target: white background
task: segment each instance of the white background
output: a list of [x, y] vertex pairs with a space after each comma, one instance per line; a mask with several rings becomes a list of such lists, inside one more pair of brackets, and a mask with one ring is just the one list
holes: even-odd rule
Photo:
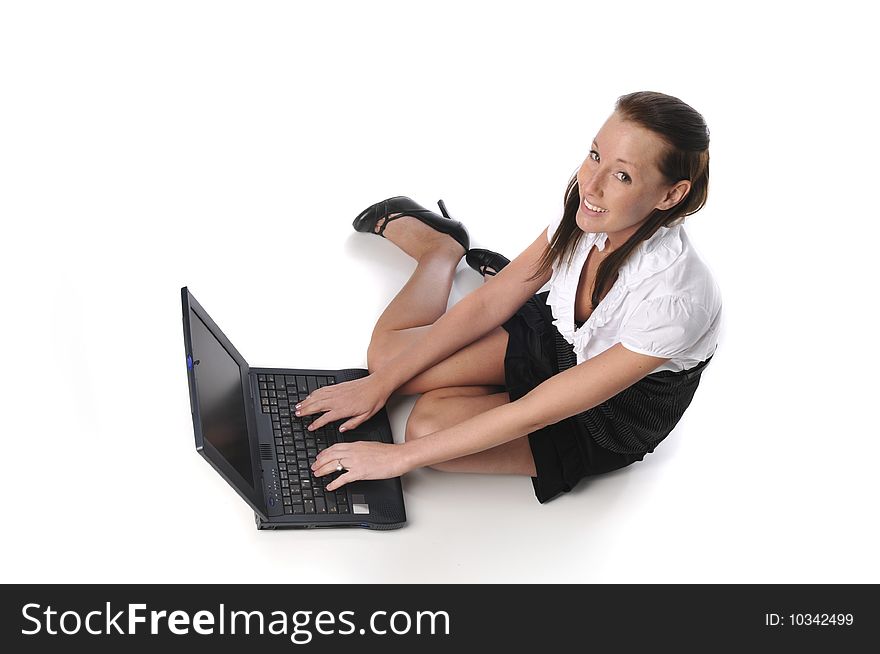
[[[876, 367], [877, 129], [873, 97], [876, 39], [860, 3], [739, 3], [722, 8], [694, 3], [447, 2], [432, 4], [405, 2], [48, 2], [4, 3], [0, 12], [0, 206], [2, 214], [2, 342], [3, 536], [0, 578], [8, 582], [878, 582]], [[654, 453], [624, 470], [583, 482], [572, 492], [541, 506], [527, 477], [454, 474], [421, 468], [403, 477], [409, 525], [398, 531], [332, 530], [257, 532], [251, 511], [194, 450], [182, 342], [180, 288], [186, 284], [253, 366], [364, 368], [371, 327], [416, 265], [389, 241], [352, 231], [351, 221], [364, 207], [393, 195], [406, 195], [435, 211], [440, 197], [471, 232], [472, 244], [517, 256], [561, 209], [565, 185], [620, 94], [654, 89], [681, 98], [703, 114], [711, 130], [711, 184], [708, 204], [685, 228], [723, 290], [724, 320], [719, 350], [682, 422]], [[413, 398], [392, 398], [388, 405], [396, 440], [401, 441]], [[462, 260], [449, 304], [476, 288], [481, 279]]]

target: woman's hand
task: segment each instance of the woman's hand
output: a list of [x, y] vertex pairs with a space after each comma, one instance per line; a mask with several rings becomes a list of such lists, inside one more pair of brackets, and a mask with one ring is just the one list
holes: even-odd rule
[[384, 406], [391, 394], [386, 384], [373, 373], [366, 377], [336, 384], [327, 385], [317, 389], [295, 407], [295, 415], [304, 416], [320, 412], [326, 412], [307, 427], [311, 431], [321, 427], [328, 423], [350, 417], [352, 418], [340, 426], [340, 431], [344, 431], [354, 429], [367, 420]]
[[391, 444], [369, 441], [359, 441], [348, 443], [338, 443], [320, 451], [311, 467], [316, 477], [335, 472], [339, 461], [346, 472], [325, 486], [328, 491], [336, 490], [348, 482], [365, 479], [385, 479], [401, 476], [410, 469], [403, 455], [403, 444]]

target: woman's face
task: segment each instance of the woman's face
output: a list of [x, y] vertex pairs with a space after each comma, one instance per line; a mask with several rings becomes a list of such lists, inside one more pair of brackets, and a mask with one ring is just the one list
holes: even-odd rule
[[[585, 232], [606, 232], [613, 249], [621, 245], [647, 218], [654, 208], [667, 209], [675, 205], [683, 197], [690, 185], [687, 181], [671, 184], [664, 179], [657, 165], [664, 148], [663, 141], [652, 132], [631, 122], [623, 120], [615, 112], [605, 123], [596, 136], [591, 149], [577, 173], [577, 179], [581, 201], [576, 216], [577, 225]], [[606, 211], [595, 213], [585, 206], [585, 202]]]

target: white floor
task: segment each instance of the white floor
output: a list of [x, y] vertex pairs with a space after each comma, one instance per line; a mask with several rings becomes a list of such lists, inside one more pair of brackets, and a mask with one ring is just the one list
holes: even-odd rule
[[[195, 3], [154, 6], [136, 16], [121, 7], [60, 3], [50, 11], [2, 10], [0, 45], [16, 66], [1, 74], [5, 91], [2, 152], [4, 253], [0, 260], [4, 474], [0, 476], [5, 534], [0, 576], [4, 582], [874, 582], [880, 581], [876, 463], [880, 447], [873, 413], [878, 365], [873, 308], [877, 231], [867, 179], [877, 133], [861, 111], [871, 39], [866, 20], [799, 13], [799, 30], [790, 31], [786, 16], [763, 4], [759, 22], [747, 11], [724, 18], [724, 30], [706, 31], [704, 12], [663, 12], [646, 3], [642, 22], [610, 5], [551, 3], [540, 11], [451, 4], [442, 12], [399, 11], [385, 3], [275, 6], [276, 15]], [[678, 96], [705, 114], [713, 136], [710, 201], [686, 229], [723, 289], [724, 317], [720, 347], [679, 427], [643, 462], [587, 482], [541, 506], [528, 479], [415, 470], [403, 478], [409, 525], [397, 531], [333, 530], [257, 532], [251, 511], [194, 451], [184, 362], [179, 291], [186, 284], [253, 366], [364, 368], [371, 326], [415, 266], [387, 240], [352, 232], [351, 221], [368, 204], [402, 193], [433, 209], [439, 197], [470, 230], [473, 245], [518, 255], [561, 209], [562, 192], [619, 94], [652, 88]], [[413, 397], [389, 403], [395, 438], [400, 441]], [[450, 304], [481, 282], [462, 261]], [[779, 52], [787, 53], [783, 91], [774, 63]], [[423, 35], [422, 49], [398, 40], [401, 33]]]
[[[116, 281], [61, 284], [51, 297], [49, 340], [55, 363], [48, 380], [63, 391], [56, 409], [42, 410], [30, 393], [21, 398], [30, 411], [13, 415], [13, 434], [30, 434], [37, 442], [15, 441], [12, 461], [31, 461], [6, 478], [7, 516], [19, 535], [10, 542], [3, 577], [10, 581], [236, 581], [384, 582], [857, 581], [877, 572], [866, 563], [876, 538], [875, 524], [864, 519], [871, 492], [868, 457], [828, 445], [825, 429], [829, 414], [812, 401], [795, 408], [770, 375], [752, 375], [737, 352], [735, 315], [690, 408], [672, 434], [642, 462], [589, 481], [543, 505], [536, 501], [529, 477], [456, 474], [420, 468], [402, 478], [409, 524], [397, 531], [331, 530], [256, 532], [252, 512], [193, 450], [176, 285], [184, 281], [252, 365], [362, 367], [371, 323], [412, 271], [414, 263], [385, 240], [349, 231], [348, 210], [327, 230], [340, 274], [326, 278], [322, 294], [273, 304], [274, 284], [256, 290], [195, 270], [160, 271], [135, 287]], [[398, 442], [415, 397], [393, 397], [387, 407]], [[450, 305], [481, 281], [462, 261]], [[472, 221], [476, 246], [495, 247], [478, 221]], [[291, 328], [283, 321], [311, 315], [316, 322]], [[25, 375], [25, 388], [47, 379]], [[47, 481], [33, 485], [32, 472]], [[865, 453], [877, 445], [863, 442]]]

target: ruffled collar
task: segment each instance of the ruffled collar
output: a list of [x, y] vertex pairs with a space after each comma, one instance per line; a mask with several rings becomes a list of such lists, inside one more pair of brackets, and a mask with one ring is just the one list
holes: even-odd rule
[[[684, 247], [681, 224], [670, 227], [661, 227], [649, 238], [641, 242], [619, 269], [619, 276], [628, 287], [669, 267], [681, 253]], [[607, 240], [607, 232], [587, 232], [581, 239], [571, 265], [570, 272], [575, 272], [579, 278], [584, 263], [591, 248], [595, 245], [598, 251], [604, 251]]]
[[651, 276], [668, 268], [681, 254], [684, 248], [684, 238], [681, 224], [670, 227], [660, 227], [652, 236], [641, 243], [631, 254], [621, 268], [621, 274], [627, 286], [632, 286]]
[[580, 345], [588, 340], [594, 331], [605, 324], [622, 302], [628, 290], [648, 278], [668, 268], [681, 254], [684, 248], [684, 238], [682, 224], [670, 227], [660, 227], [651, 237], [640, 243], [619, 269], [618, 276], [610, 290], [594, 310], [582, 327], [576, 328], [574, 321], [574, 307], [579, 279], [588, 254], [594, 244], [599, 251], [604, 251], [607, 240], [607, 232], [585, 233], [577, 247], [570, 266], [557, 267], [555, 263], [547, 303], [551, 306], [554, 317], [553, 323], [569, 344], [577, 344], [576, 349], [581, 351]]
[[604, 251], [605, 246], [607, 239], [607, 233], [601, 232], [599, 233], [587, 233], [586, 238], [582, 239], [582, 243], [592, 237], [592, 242], [587, 247], [583, 248], [588, 252], [591, 247], [594, 243], [599, 251]]

